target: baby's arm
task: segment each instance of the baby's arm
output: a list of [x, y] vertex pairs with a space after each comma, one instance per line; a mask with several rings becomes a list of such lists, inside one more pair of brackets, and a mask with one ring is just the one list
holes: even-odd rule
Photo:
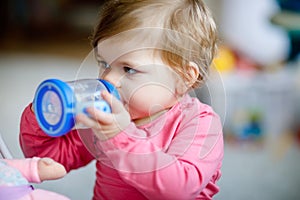
[[20, 126], [20, 145], [25, 156], [29, 158], [34, 156], [41, 157], [50, 157], [55, 160], [64, 165], [67, 171], [81, 167], [86, 165], [94, 159], [94, 158], [86, 148], [76, 130], [71, 131], [65, 135], [60, 137], [53, 137], [49, 136], [45, 133], [41, 129], [38, 124], [35, 116], [31, 109], [31, 104], [25, 108], [22, 114]]

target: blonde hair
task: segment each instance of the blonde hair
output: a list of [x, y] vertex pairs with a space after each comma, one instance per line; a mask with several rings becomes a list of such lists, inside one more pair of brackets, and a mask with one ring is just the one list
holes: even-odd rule
[[188, 73], [188, 62], [196, 63], [199, 68], [199, 75], [196, 82], [190, 87], [194, 88], [199, 86], [204, 82], [207, 77], [210, 66], [217, 50], [217, 35], [216, 26], [210, 12], [204, 3], [200, 0], [108, 0], [104, 5], [100, 13], [100, 18], [92, 37], [92, 44], [95, 48], [99, 41], [106, 39], [125, 31], [133, 29], [146, 27], [154, 24], [164, 30], [158, 42], [160, 46], [159, 51], [163, 61], [173, 68], [173, 70], [181, 76], [184, 81], [190, 81], [190, 77]]

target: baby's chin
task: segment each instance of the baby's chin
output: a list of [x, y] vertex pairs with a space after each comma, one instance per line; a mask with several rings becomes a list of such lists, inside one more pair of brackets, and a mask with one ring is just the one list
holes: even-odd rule
[[137, 126], [142, 125], [143, 125], [149, 122], [149, 119], [152, 117], [148, 114], [141, 115], [137, 115], [136, 113], [130, 113], [131, 119]]
[[151, 123], [152, 122], [161, 116], [169, 110], [170, 109], [164, 109], [160, 110], [154, 113], [149, 113], [146, 115], [138, 117], [132, 118], [132, 121], [137, 125], [135, 126], [140, 126]]

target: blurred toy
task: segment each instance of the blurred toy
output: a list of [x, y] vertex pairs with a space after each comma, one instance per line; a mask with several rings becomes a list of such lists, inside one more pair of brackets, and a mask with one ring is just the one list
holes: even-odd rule
[[267, 69], [268, 67], [281, 62], [287, 58], [290, 45], [289, 39], [284, 30], [270, 24], [270, 19], [279, 9], [275, 0], [243, 0], [245, 1], [237, 0], [223, 0], [221, 13], [220, 20], [223, 41], [224, 41], [239, 52], [241, 52], [255, 62]]
[[240, 110], [240, 111], [235, 113], [235, 118], [231, 124], [232, 128], [232, 132], [233, 131], [236, 138], [235, 139], [240, 141], [244, 141], [249, 140], [254, 141], [262, 138], [263, 134], [262, 119], [262, 115], [260, 111], [251, 109], [244, 108], [244, 110]]
[[298, 0], [276, 0], [279, 5], [282, 8], [280, 9], [286, 10], [290, 10], [296, 12], [300, 12], [300, 1]]
[[244, 139], [255, 138], [259, 138], [262, 134], [262, 120], [261, 113], [259, 112], [255, 112], [249, 113], [249, 121], [246, 125], [242, 131], [242, 138]]
[[241, 73], [245, 75], [247, 74], [251, 74], [255, 73], [259, 70], [261, 70], [261, 68], [258, 63], [257, 63], [246, 55], [239, 51], [234, 49], [227, 46], [222, 46], [219, 48], [219, 52], [218, 57], [215, 58], [213, 62], [218, 72], [225, 74], [226, 73], [237, 73], [235, 72]]
[[217, 70], [222, 73], [225, 72], [231, 72], [236, 66], [236, 59], [233, 51], [229, 48], [225, 46], [221, 46], [219, 50], [219, 52], [218, 57], [215, 58], [213, 62]]
[[[49, 158], [41, 158], [33, 157], [35, 158], [19, 159], [12, 159], [0, 158], [0, 199], [11, 200], [69, 200], [69, 198], [59, 194], [52, 192], [40, 189], [35, 189], [29, 182], [35, 183], [39, 183], [45, 180], [51, 180], [58, 179], [62, 177], [66, 174], [65, 168], [60, 164]], [[7, 148], [0, 135], [0, 150], [1, 150], [0, 154], [1, 156], [10, 154], [8, 150], [3, 150]]]
[[290, 41], [290, 46], [289, 55], [287, 59], [287, 61], [296, 61], [298, 56], [300, 55], [300, 22], [299, 24], [300, 18], [300, 1], [298, 0], [279, 0], [275, 1], [277, 2], [281, 9], [280, 11], [274, 14], [271, 18], [271, 22], [276, 25], [277, 25], [282, 28], [286, 31]]

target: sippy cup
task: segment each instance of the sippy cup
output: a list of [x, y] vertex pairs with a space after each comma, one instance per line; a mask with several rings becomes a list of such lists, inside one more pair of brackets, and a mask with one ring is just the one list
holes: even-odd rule
[[92, 106], [104, 112], [110, 113], [111, 109], [109, 105], [101, 96], [101, 91], [107, 90], [117, 98], [120, 99], [118, 92], [112, 84], [102, 79], [84, 79], [66, 82], [56, 79], [49, 79], [42, 82], [37, 88], [33, 104], [38, 124], [45, 133], [51, 136], [60, 136], [65, 134], [75, 126], [75, 116], [80, 113], [88, 114], [85, 108]]

